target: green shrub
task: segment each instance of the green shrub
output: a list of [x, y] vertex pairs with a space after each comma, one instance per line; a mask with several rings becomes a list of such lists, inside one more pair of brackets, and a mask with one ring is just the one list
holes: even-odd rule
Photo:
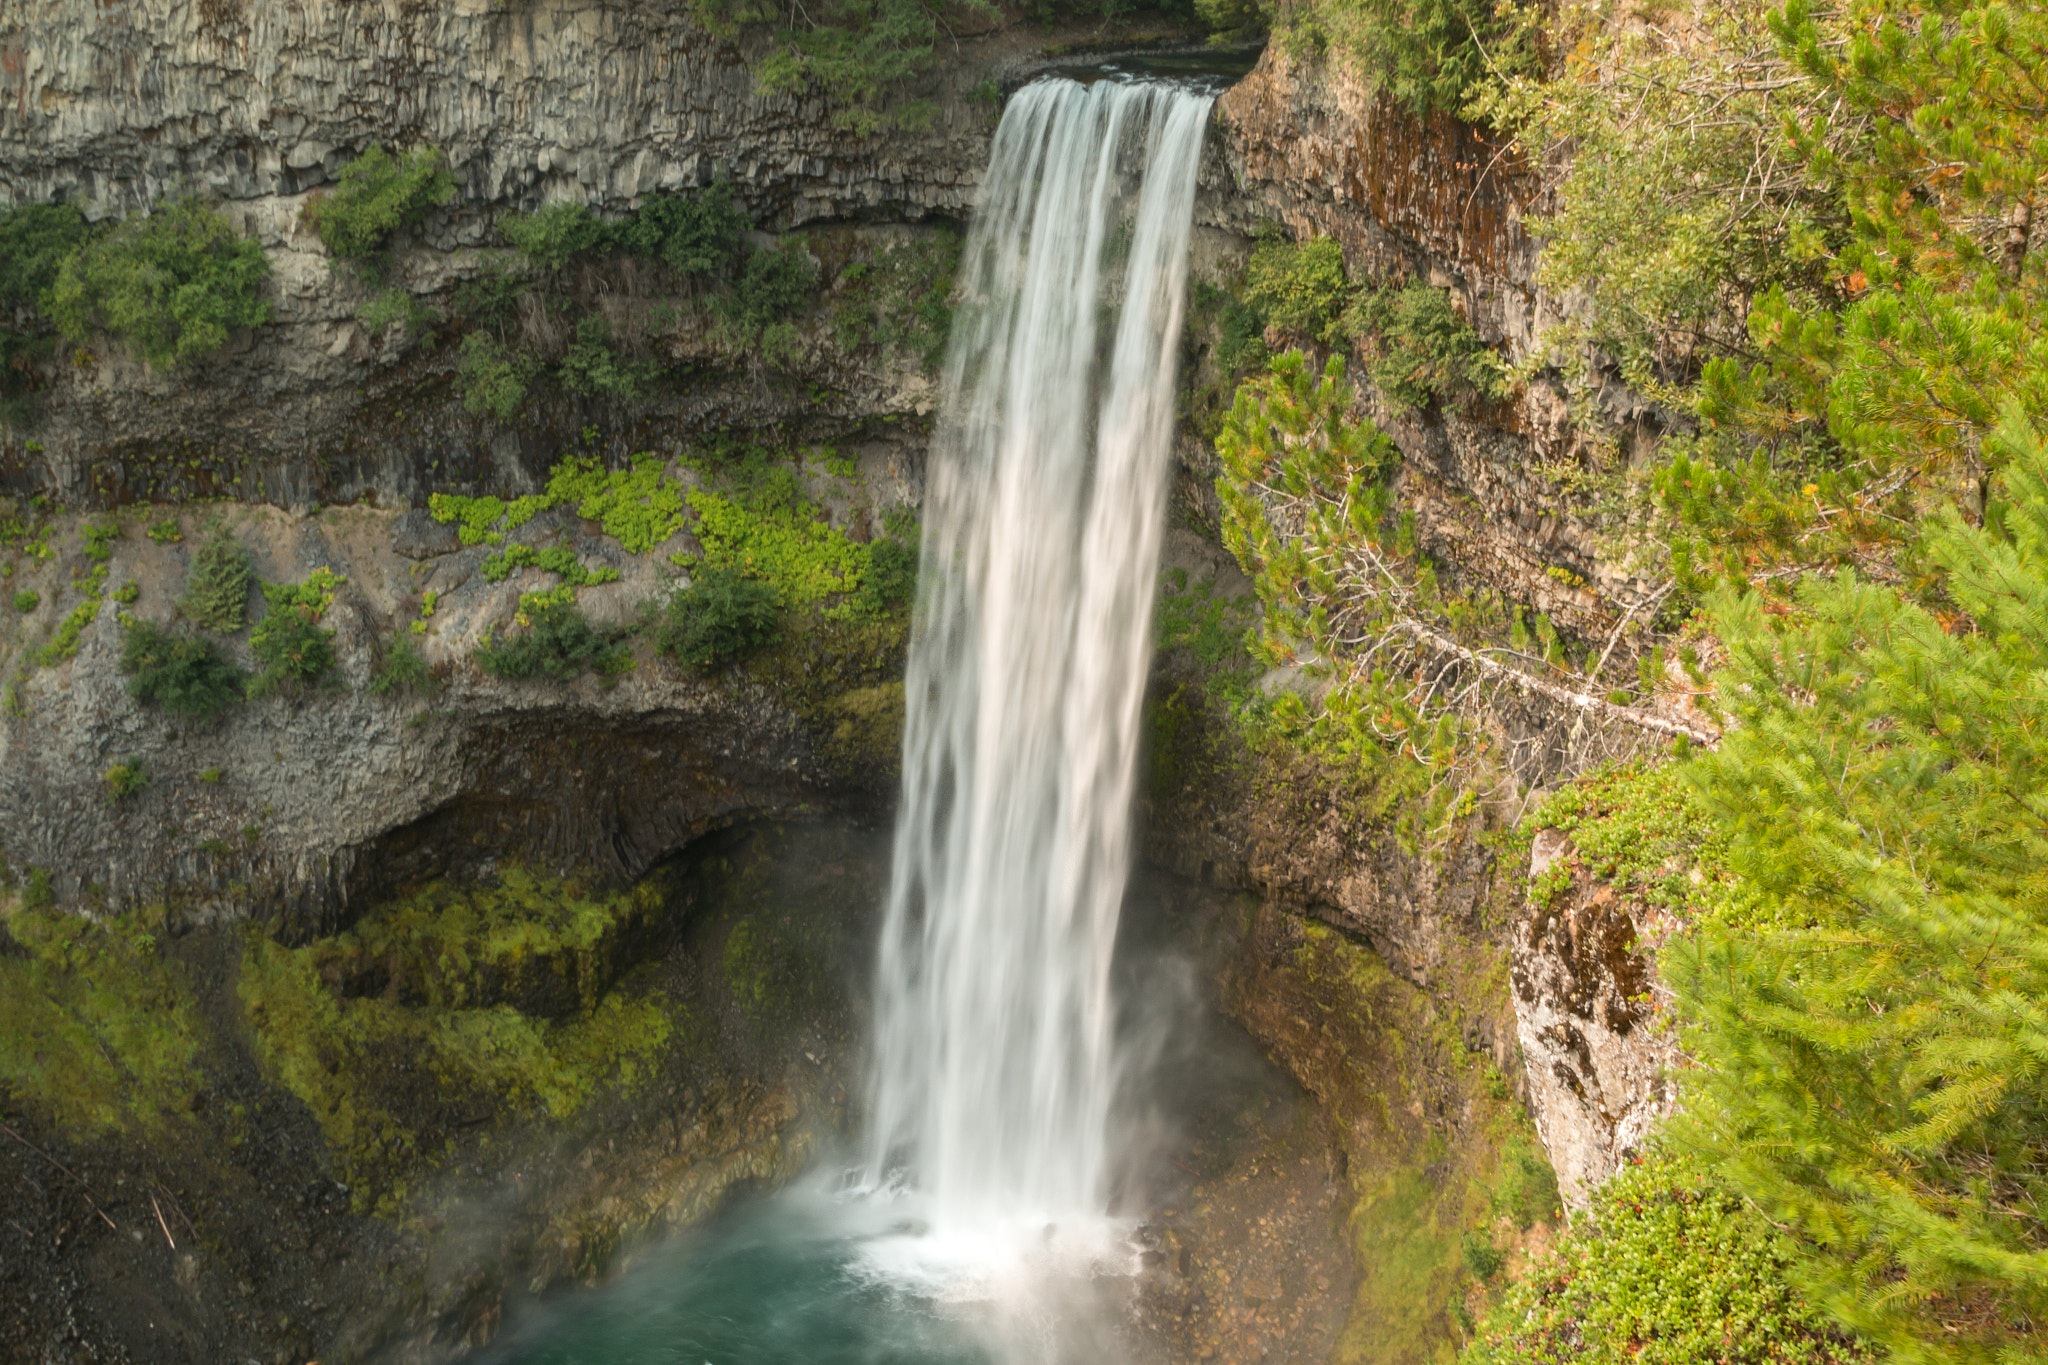
[[433, 316], [431, 311], [401, 287], [393, 286], [385, 289], [366, 302], [358, 311], [358, 318], [372, 334], [380, 337], [395, 326], [404, 325], [409, 331], [416, 330]]
[[362, 261], [373, 256], [396, 229], [421, 223], [433, 209], [454, 199], [457, 187], [440, 149], [422, 148], [394, 157], [374, 142], [363, 153], [342, 168], [332, 191], [312, 197], [305, 210], [306, 218], [331, 253], [341, 260]]
[[129, 693], [143, 706], [157, 706], [171, 714], [202, 721], [212, 719], [240, 700], [246, 676], [227, 659], [211, 640], [170, 632], [148, 622], [136, 621], [125, 628], [120, 668], [129, 678]]
[[34, 611], [40, 604], [39, 594], [33, 590], [24, 589], [15, 594], [13, 600], [14, 609], [19, 613], [26, 614]]
[[146, 536], [155, 544], [169, 544], [182, 542], [183, 534], [178, 522], [173, 518], [168, 518], [147, 527]]
[[61, 265], [87, 236], [85, 220], [75, 206], [56, 204], [25, 204], [0, 212], [0, 311], [11, 311], [15, 308], [42, 308], [59, 275]]
[[440, 691], [440, 681], [425, 658], [414, 644], [403, 636], [397, 636], [386, 644], [381, 663], [375, 671], [370, 684], [372, 692], [380, 696], [396, 694], [431, 695]]
[[252, 632], [250, 645], [263, 667], [248, 689], [252, 697], [261, 696], [285, 686], [302, 687], [319, 682], [334, 667], [333, 633], [318, 624], [345, 580], [325, 569], [317, 569], [302, 584], [261, 584], [268, 610]]
[[819, 269], [801, 242], [791, 240], [772, 249], [756, 251], [748, 255], [731, 307], [733, 319], [753, 337], [770, 325], [788, 319], [806, 307], [817, 289]]
[[1248, 263], [1242, 297], [1262, 327], [1269, 324], [1329, 346], [1340, 341], [1343, 335], [1341, 321], [1350, 293], [1341, 246], [1332, 238], [1316, 238], [1298, 244], [1270, 234], [1256, 247]]
[[488, 641], [477, 649], [474, 661], [487, 673], [504, 679], [519, 680], [543, 676], [571, 678], [590, 668], [614, 673], [629, 660], [626, 652], [595, 631], [573, 602], [573, 589], [523, 595], [515, 623], [524, 629], [500, 641]]
[[[1508, 77], [1533, 71], [1538, 64], [1533, 35], [1516, 6], [1492, 0], [1313, 0], [1309, 4], [1288, 8], [1261, 6], [1301, 39], [1338, 48], [1351, 58], [1372, 88], [1388, 95], [1418, 120], [1434, 113], [1456, 113], [1483, 88], [1489, 77]], [[1237, 6], [1215, 4], [1216, 19], [1228, 20]]]
[[254, 578], [250, 555], [221, 525], [210, 526], [195, 555], [184, 596], [179, 601], [180, 611], [199, 628], [222, 632], [238, 631], [245, 624], [248, 594]]
[[1771, 1225], [1689, 1163], [1661, 1156], [1623, 1170], [1599, 1189], [1590, 1210], [1488, 1317], [1464, 1365], [1742, 1365], [1861, 1365], [1869, 1352], [1831, 1332], [1788, 1286], [1789, 1248]]
[[468, 411], [506, 423], [517, 415], [525, 400], [527, 384], [533, 369], [530, 359], [508, 348], [491, 333], [479, 331], [465, 336], [459, 349], [456, 372], [456, 386]]
[[34, 911], [52, 908], [56, 900], [51, 875], [45, 868], [30, 867], [21, 896], [20, 908], [24, 911]]
[[560, 270], [581, 256], [602, 251], [610, 244], [611, 236], [607, 224], [586, 205], [578, 203], [557, 203], [547, 205], [532, 213], [511, 215], [500, 222], [500, 230], [506, 239], [538, 265], [550, 270]]
[[109, 804], [116, 804], [146, 787], [149, 782], [149, 776], [142, 759], [132, 757], [117, 762], [110, 766], [102, 776]]
[[130, 217], [111, 232], [83, 245], [64, 261], [50, 294], [50, 317], [65, 335], [82, 340], [100, 333], [109, 336], [153, 366], [166, 367], [192, 362], [222, 348], [235, 328], [258, 327], [270, 319], [270, 306], [259, 296], [270, 266], [260, 244], [237, 237], [221, 213], [189, 198], [163, 205], [146, 216]]
[[1362, 290], [1343, 317], [1344, 329], [1366, 340], [1376, 355], [1368, 362], [1367, 373], [1384, 396], [1397, 407], [1422, 408], [1466, 390], [1489, 399], [1505, 395], [1505, 369], [1468, 322], [1452, 308], [1448, 292], [1417, 282], [1406, 286]]
[[619, 247], [638, 255], [660, 260], [680, 275], [714, 275], [724, 272], [739, 255], [742, 236], [751, 225], [744, 210], [733, 200], [728, 182], [722, 179], [695, 195], [655, 195], [647, 198], [636, 216], [614, 227]]
[[560, 366], [560, 374], [565, 385], [574, 391], [631, 401], [643, 398], [660, 371], [659, 365], [650, 361], [628, 361], [620, 359], [612, 349], [609, 325], [601, 314], [592, 314], [579, 321], [576, 341], [571, 344]]
[[771, 585], [727, 569], [707, 566], [700, 569], [691, 585], [671, 597], [665, 620], [657, 636], [657, 647], [696, 669], [707, 670], [732, 661], [777, 639], [781, 628], [780, 596]]
[[880, 615], [911, 601], [915, 594], [919, 564], [919, 551], [917, 545], [895, 535], [889, 535], [870, 542], [867, 566], [862, 576], [861, 586], [855, 596], [857, 614], [869, 616]]

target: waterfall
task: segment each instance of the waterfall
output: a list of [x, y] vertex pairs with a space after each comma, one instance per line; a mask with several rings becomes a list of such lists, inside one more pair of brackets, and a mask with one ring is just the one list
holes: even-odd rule
[[1005, 111], [961, 263], [961, 287], [927, 481], [922, 574], [908, 667], [902, 798], [879, 962], [868, 1176], [879, 1182], [900, 1171], [919, 1190], [935, 1233], [976, 1233], [1100, 1219], [1107, 1210], [1107, 1130], [1116, 1082], [1109, 964], [1130, 860], [1130, 817], [1175, 401], [1176, 366], [1196, 172], [1211, 95], [1163, 84], [1057, 80], [1024, 88]]

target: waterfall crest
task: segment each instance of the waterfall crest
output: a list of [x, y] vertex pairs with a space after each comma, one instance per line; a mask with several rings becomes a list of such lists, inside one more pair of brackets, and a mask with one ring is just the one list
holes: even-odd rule
[[878, 1183], [901, 1170], [921, 1192], [938, 1233], [1098, 1219], [1106, 1210], [1107, 1129], [1116, 1081], [1109, 965], [1130, 859], [1130, 815], [1175, 402], [1175, 376], [1197, 163], [1212, 95], [1161, 84], [1046, 80], [1018, 92], [1005, 112], [967, 245], [927, 483], [921, 584], [908, 666], [903, 792], [879, 963], [867, 1174]]

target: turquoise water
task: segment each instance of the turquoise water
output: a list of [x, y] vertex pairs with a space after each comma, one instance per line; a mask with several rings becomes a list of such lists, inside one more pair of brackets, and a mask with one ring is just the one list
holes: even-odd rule
[[951, 1304], [885, 1279], [871, 1264], [877, 1249], [902, 1240], [905, 1230], [872, 1209], [837, 1202], [821, 1191], [800, 1189], [747, 1202], [704, 1230], [652, 1249], [601, 1294], [565, 1297], [529, 1316], [488, 1358], [495, 1365], [982, 1365], [998, 1358], [987, 1349], [987, 1317], [972, 1304]]

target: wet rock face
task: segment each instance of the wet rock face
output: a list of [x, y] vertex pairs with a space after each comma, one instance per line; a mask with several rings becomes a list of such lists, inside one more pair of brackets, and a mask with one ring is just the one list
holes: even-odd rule
[[[815, 98], [759, 95], [740, 52], [691, 23], [686, 5], [551, 0], [508, 7], [468, 0], [448, 5], [366, 7], [327, 0], [281, 7], [236, 0], [127, 0], [111, 5], [9, 1], [0, 12], [0, 197], [16, 201], [71, 199], [101, 217], [195, 188], [238, 201], [299, 194], [328, 180], [368, 143], [445, 148], [469, 203], [521, 208], [563, 197], [621, 209], [637, 195], [708, 184], [716, 171], [730, 175], [751, 209], [784, 224], [877, 211], [902, 218], [965, 211], [985, 157], [986, 120], [958, 102], [942, 102], [929, 130], [862, 140], [833, 127], [832, 111]], [[484, 241], [487, 223], [471, 218], [455, 235], [473, 245]]]
[[[1605, 881], [1583, 877], [1545, 906], [1529, 906], [1512, 939], [1512, 978], [1518, 1035], [1526, 1064], [1531, 1108], [1568, 1206], [1583, 1209], [1594, 1187], [1613, 1172], [1675, 1104], [1669, 1078], [1679, 1062], [1677, 1041], [1653, 1006], [1656, 987], [1655, 953], [1674, 926], [1623, 901]], [[1538, 833], [1530, 862], [1532, 883], [1572, 850], [1569, 835], [1556, 829]]]

